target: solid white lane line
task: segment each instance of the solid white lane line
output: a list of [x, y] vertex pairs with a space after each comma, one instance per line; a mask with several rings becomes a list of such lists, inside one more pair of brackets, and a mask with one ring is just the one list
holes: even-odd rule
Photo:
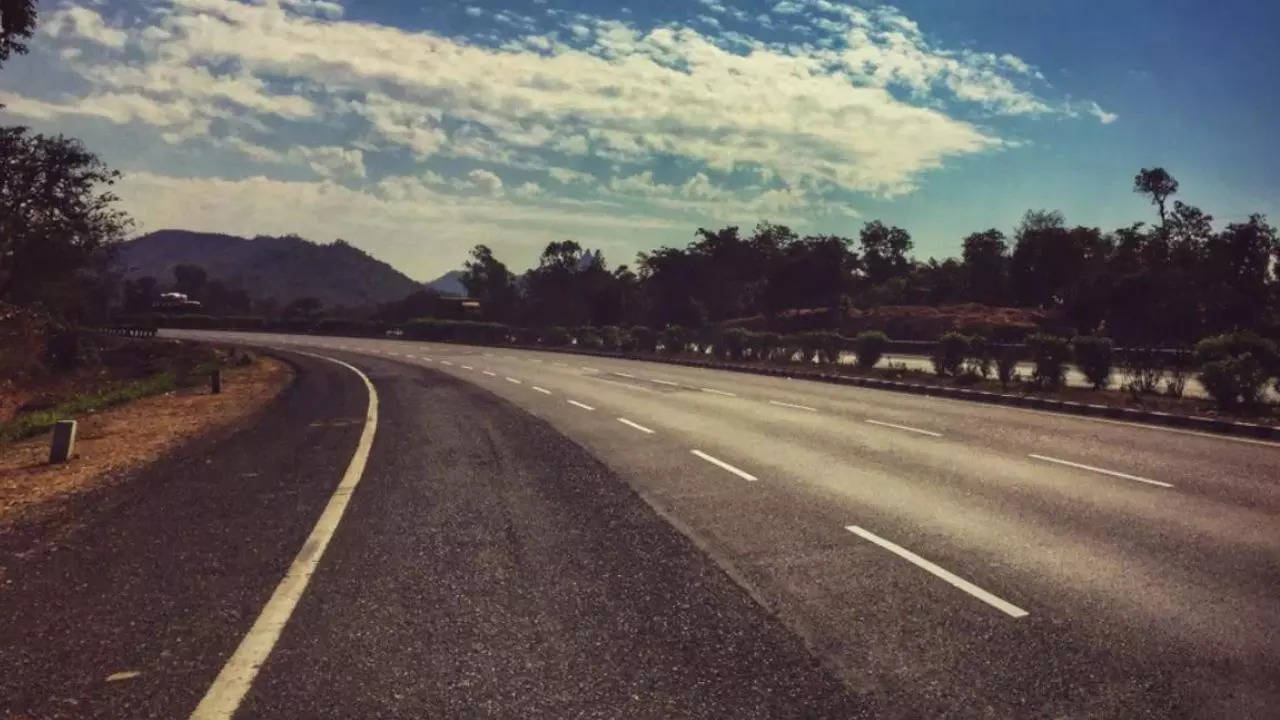
[[511, 377], [506, 377], [505, 379], [509, 382], [510, 382], [514, 384], [521, 384], [523, 383], [519, 380]]
[[1165, 482], [1153, 480], [1125, 473], [1096, 467], [1036, 454], [1028, 454], [1032, 458], [1084, 470], [1140, 482], [1165, 488], [1173, 488], [1172, 484]]
[[730, 472], [748, 481], [758, 481], [757, 477], [716, 458], [694, 448], [690, 453], [704, 460]]
[[1014, 618], [1027, 617], [1028, 612], [1002, 599], [900, 546], [882, 538], [858, 526], [846, 526], [847, 530], [905, 559], [919, 567]]
[[550, 395], [552, 394], [551, 391], [535, 385], [532, 385], [532, 389], [543, 394]]
[[725, 396], [732, 397], [738, 397], [735, 393], [724, 391], [719, 390], [710, 388], [703, 387], [699, 388], [704, 392]]
[[474, 370], [475, 369], [471, 366], [466, 365], [462, 365], [460, 366], [464, 369], [470, 370]]
[[769, 403], [778, 406], [799, 409], [817, 413], [817, 409], [812, 407], [773, 400], [769, 400]]
[[496, 373], [487, 370], [485, 370], [481, 372], [486, 376], [495, 377], [496, 377]]
[[589, 411], [593, 411], [596, 409], [593, 407], [585, 404], [574, 400], [568, 400], [567, 402], [570, 404]]
[[655, 431], [644, 426], [638, 424], [625, 418], [620, 417], [616, 419], [621, 423], [638, 430], [647, 434], [654, 434]]
[[670, 386], [678, 386], [679, 384], [672, 381], [654, 378], [650, 378], [649, 380], [654, 383]]
[[935, 432], [897, 424], [879, 421], [871, 419], [866, 419], [865, 422], [875, 425], [897, 429], [934, 437], [942, 437], [943, 434]]
[[362, 477], [377, 428], [378, 398], [375, 388], [367, 376], [351, 364], [323, 356], [316, 356], [332, 361], [356, 373], [364, 383], [368, 394], [365, 423], [350, 463], [308, 537], [251, 627], [190, 716], [194, 720], [230, 719], [247, 693], [259, 669], [267, 659], [309, 582], [346, 509], [352, 495]]

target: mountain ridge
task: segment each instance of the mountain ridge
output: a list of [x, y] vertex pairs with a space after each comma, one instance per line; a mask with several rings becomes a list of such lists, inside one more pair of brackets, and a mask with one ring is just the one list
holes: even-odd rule
[[173, 267], [182, 264], [202, 266], [209, 277], [242, 289], [254, 300], [274, 298], [282, 304], [304, 297], [316, 297], [327, 307], [359, 307], [397, 301], [427, 286], [408, 277], [390, 265], [341, 240], [328, 244], [315, 243], [297, 236], [258, 236], [251, 239], [227, 234], [198, 232], [178, 229], [162, 229], [140, 236], [119, 245], [114, 264], [127, 280], [151, 275], [162, 283], [173, 282]]

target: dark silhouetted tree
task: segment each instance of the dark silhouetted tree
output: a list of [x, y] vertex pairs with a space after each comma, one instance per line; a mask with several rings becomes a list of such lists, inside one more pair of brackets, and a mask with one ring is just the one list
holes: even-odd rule
[[1000, 305], [1008, 301], [1009, 248], [1003, 233], [996, 229], [990, 229], [985, 231], [971, 234], [964, 239], [962, 245], [962, 256], [967, 296], [973, 300], [991, 305]]
[[512, 318], [518, 301], [514, 278], [507, 266], [495, 258], [490, 248], [480, 243], [471, 250], [471, 259], [466, 262], [461, 280], [469, 295], [481, 303], [481, 311], [488, 320], [507, 321]]
[[1150, 196], [1152, 203], [1157, 206], [1162, 229], [1166, 226], [1166, 201], [1169, 196], [1176, 193], [1178, 189], [1178, 182], [1163, 168], [1158, 167], [1149, 169], [1144, 168], [1135, 176], [1133, 188], [1135, 192]]
[[859, 239], [862, 265], [870, 284], [877, 285], [895, 278], [905, 277], [911, 270], [912, 264], [908, 256], [913, 246], [910, 235], [906, 230], [895, 226], [887, 226], [877, 220], [865, 224], [860, 233]]
[[36, 0], [0, 0], [0, 64], [8, 60], [11, 54], [23, 54], [27, 52], [25, 40], [31, 37], [36, 25]]
[[110, 248], [124, 238], [133, 221], [115, 207], [118, 198], [107, 189], [119, 177], [77, 140], [57, 136], [31, 135], [25, 127], [0, 127], [0, 298], [16, 303], [43, 302], [56, 307], [87, 273], [103, 270]]

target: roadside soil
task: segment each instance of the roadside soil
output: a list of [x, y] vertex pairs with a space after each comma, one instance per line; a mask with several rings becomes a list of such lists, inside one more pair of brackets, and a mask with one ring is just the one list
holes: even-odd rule
[[0, 444], [0, 535], [20, 523], [49, 519], [61, 504], [77, 495], [121, 480], [131, 471], [148, 464], [185, 441], [204, 434], [220, 433], [239, 426], [274, 398], [293, 380], [294, 372], [286, 363], [271, 357], [255, 356], [250, 365], [224, 368], [222, 393], [214, 395], [205, 387], [186, 388], [161, 395], [144, 398], [77, 418], [78, 428], [74, 457], [63, 465], [48, 464], [50, 432], [18, 443]]

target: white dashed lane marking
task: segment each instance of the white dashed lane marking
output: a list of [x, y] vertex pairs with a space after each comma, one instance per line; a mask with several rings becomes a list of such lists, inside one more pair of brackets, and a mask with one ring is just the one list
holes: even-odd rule
[[902, 547], [880, 537], [858, 526], [846, 526], [847, 530], [893, 553], [971, 595], [1015, 618], [1027, 617], [1028, 612], [1004, 600]]
[[1173, 488], [1172, 484], [1124, 473], [1045, 456], [1030, 453], [1031, 458], [1074, 468], [1139, 482], [1165, 488]]
[[865, 422], [875, 425], [885, 427], [911, 432], [933, 437], [942, 437], [942, 434], [935, 432], [907, 426], [884, 422], [866, 418]]
[[758, 481], [757, 477], [734, 466], [694, 448], [690, 453], [706, 461], [732, 473], [748, 481]]
[[638, 430], [647, 434], [654, 434], [655, 431], [625, 418], [620, 417], [616, 419], [621, 423]]
[[769, 400], [769, 403], [776, 406], [798, 409], [813, 412], [817, 412], [817, 409], [812, 407], [779, 401], [773, 400]]

